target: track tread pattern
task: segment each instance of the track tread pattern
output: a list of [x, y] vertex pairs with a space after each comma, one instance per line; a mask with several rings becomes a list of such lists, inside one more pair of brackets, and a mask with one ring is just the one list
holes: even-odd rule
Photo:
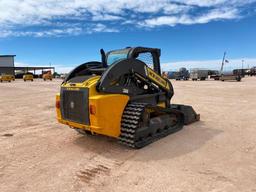
[[122, 144], [132, 148], [136, 148], [135, 138], [136, 130], [138, 127], [140, 122], [141, 116], [144, 111], [145, 107], [148, 104], [142, 103], [129, 103], [126, 107], [123, 113], [121, 124], [121, 133], [119, 138], [119, 142]]
[[[140, 137], [136, 134], [141, 134], [136, 130], [140, 129], [142, 117], [144, 112], [147, 107], [149, 107], [149, 104], [145, 103], [128, 103], [124, 110], [122, 117], [121, 124], [121, 133], [119, 137], [119, 142], [124, 145], [133, 148], [138, 149], [143, 147], [151, 143], [172, 133], [174, 133], [178, 131], [182, 128], [184, 124], [184, 120], [181, 116], [177, 116], [178, 120], [176, 124], [167, 128], [163, 127], [159, 132], [150, 133], [148, 134], [150, 135], [146, 136], [145, 135]], [[177, 115], [177, 111], [168, 111], [170, 112], [166, 112], [166, 114], [170, 114], [173, 113]], [[152, 128], [148, 127], [149, 131]]]

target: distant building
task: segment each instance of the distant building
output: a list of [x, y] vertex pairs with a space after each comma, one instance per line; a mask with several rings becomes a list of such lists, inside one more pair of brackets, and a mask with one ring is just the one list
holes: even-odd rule
[[8, 74], [15, 75], [14, 61], [14, 57], [17, 55], [0, 55], [0, 74]]
[[18, 77], [16, 78], [21, 78], [24, 76], [22, 75], [31, 71], [35, 74], [38, 70], [42, 72], [42, 74], [44, 74], [44, 70], [53, 70], [53, 74], [55, 71], [55, 67], [46, 67], [48, 66], [40, 67], [36, 66], [36, 67], [31, 66], [27, 67], [15, 67], [14, 60], [14, 59], [16, 55], [0, 55], [0, 75], [2, 74], [6, 74], [15, 75]]

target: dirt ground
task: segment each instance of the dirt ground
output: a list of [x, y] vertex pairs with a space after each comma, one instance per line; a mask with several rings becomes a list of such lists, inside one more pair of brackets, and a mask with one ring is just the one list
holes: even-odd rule
[[59, 90], [60, 81], [46, 82], [40, 80], [25, 83], [20, 80], [10, 83], [0, 83], [0, 192], [23, 192], [27, 191], [36, 192], [63, 192], [84, 191], [88, 192], [109, 191], [113, 192], [134, 191], [211, 192], [256, 192], [256, 77], [250, 77], [238, 82], [201, 81], [173, 82], [175, 93], [172, 102], [192, 105], [201, 116], [201, 121], [186, 127], [180, 131], [139, 150], [129, 149], [118, 144], [116, 140], [100, 136], [81, 136], [71, 129], [56, 122], [55, 115], [55, 95]]

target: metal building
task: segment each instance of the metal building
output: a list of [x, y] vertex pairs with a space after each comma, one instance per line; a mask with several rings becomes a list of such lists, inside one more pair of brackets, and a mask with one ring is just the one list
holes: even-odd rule
[[55, 70], [55, 67], [45, 67], [47, 66], [41, 67], [37, 67], [39, 66], [33, 67], [34, 66], [26, 67], [15, 67], [14, 60], [14, 59], [16, 55], [0, 55], [0, 75], [3, 74], [15, 75], [15, 78], [17, 75], [17, 78], [22, 78], [23, 74], [31, 71], [35, 73], [37, 71], [41, 71], [43, 75], [44, 71], [45, 70], [51, 70], [54, 74]]
[[14, 57], [17, 55], [0, 55], [0, 74], [8, 74], [15, 75], [14, 61]]

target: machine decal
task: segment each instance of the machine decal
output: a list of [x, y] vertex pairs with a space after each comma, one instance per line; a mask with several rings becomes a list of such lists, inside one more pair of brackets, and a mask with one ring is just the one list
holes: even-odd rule
[[68, 87], [65, 89], [75, 91], [79, 91], [81, 89], [79, 88]]
[[169, 90], [170, 88], [168, 85], [168, 84], [165, 79], [164, 79], [155, 72], [153, 71], [155, 70], [153, 70], [148, 67], [147, 68], [147, 73], [149, 78], [157, 83], [163, 87]]

